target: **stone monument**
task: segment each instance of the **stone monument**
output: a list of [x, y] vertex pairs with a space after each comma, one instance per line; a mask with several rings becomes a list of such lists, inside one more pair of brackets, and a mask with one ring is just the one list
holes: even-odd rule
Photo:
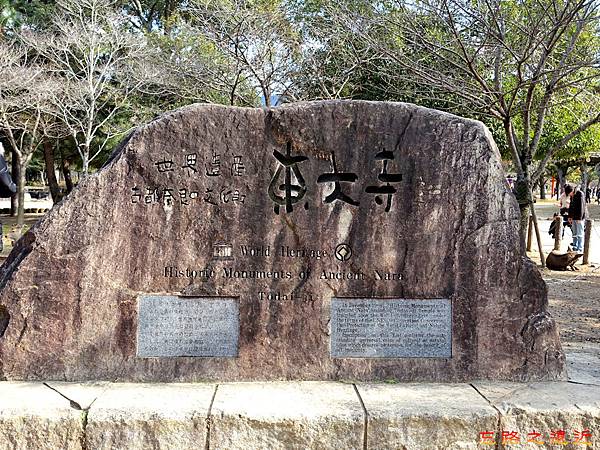
[[330, 101], [261, 109], [192, 105], [167, 114], [136, 130], [117, 148], [103, 169], [87, 178], [19, 241], [0, 272], [0, 379], [113, 380], [152, 381], [323, 379], [456, 381], [472, 379], [549, 380], [564, 378], [564, 357], [554, 322], [547, 312], [546, 287], [533, 263], [522, 254], [518, 241], [519, 208], [506, 184], [498, 150], [483, 124], [410, 104]]

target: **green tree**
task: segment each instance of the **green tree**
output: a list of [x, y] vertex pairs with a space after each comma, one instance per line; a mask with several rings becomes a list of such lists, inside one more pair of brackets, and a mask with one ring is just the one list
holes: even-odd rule
[[37, 28], [41, 28], [48, 23], [49, 19], [55, 8], [55, 0], [0, 0], [0, 35], [13, 32], [21, 28], [25, 23], [28, 27]]
[[177, 16], [185, 12], [185, 7], [188, 2], [181, 0], [128, 0], [120, 2], [120, 5], [130, 18], [130, 22], [135, 28], [148, 33], [155, 31], [168, 33], [173, 25], [177, 20]]

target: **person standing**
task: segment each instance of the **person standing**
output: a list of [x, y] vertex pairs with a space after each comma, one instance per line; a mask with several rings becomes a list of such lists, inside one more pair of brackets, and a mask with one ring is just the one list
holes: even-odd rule
[[571, 226], [573, 237], [573, 242], [572, 246], [574, 251], [577, 253], [582, 253], [584, 244], [584, 221], [586, 217], [586, 203], [584, 194], [580, 189], [576, 188], [570, 193], [571, 199], [568, 212], [569, 222]]
[[[10, 175], [6, 161], [4, 157], [4, 147], [0, 141], [0, 197], [5, 198], [10, 197], [16, 193], [17, 189], [15, 184], [12, 179]], [[3, 225], [0, 220], [0, 252], [4, 250], [3, 241]]]
[[0, 198], [6, 198], [11, 197], [16, 193], [17, 189], [15, 184], [12, 179], [8, 170], [8, 166], [4, 157], [4, 147], [0, 141]]
[[570, 184], [565, 184], [564, 189], [564, 191], [559, 200], [560, 212], [561, 215], [566, 215], [570, 205], [571, 195], [571, 194], [573, 190]]
[[560, 209], [560, 213], [559, 213], [562, 218], [563, 223], [562, 230], [562, 238], [564, 238], [566, 228], [570, 228], [570, 223], [568, 219], [568, 212], [570, 204], [571, 199], [571, 195], [570, 195], [573, 190], [572, 186], [569, 184], [565, 184], [564, 191], [561, 196], [559, 202]]

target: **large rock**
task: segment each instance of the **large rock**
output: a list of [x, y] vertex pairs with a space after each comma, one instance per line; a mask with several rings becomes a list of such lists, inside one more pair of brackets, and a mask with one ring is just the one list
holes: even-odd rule
[[[564, 377], [564, 359], [554, 322], [547, 312], [546, 288], [535, 266], [521, 253], [518, 242], [518, 207], [507, 187], [496, 146], [482, 123], [407, 104], [338, 101], [298, 104], [272, 109], [247, 109], [198, 104], [172, 112], [135, 131], [116, 151], [103, 169], [85, 180], [19, 241], [0, 272], [0, 379], [114, 380], [381, 379], [449, 381], [483, 378], [511, 380], [554, 379]], [[187, 342], [186, 325], [201, 319], [218, 330], [203, 342]], [[180, 354], [208, 351], [221, 357], [148, 357], [176, 351], [185, 340], [190, 346]], [[438, 320], [432, 322], [414, 311], [436, 302]], [[371, 335], [362, 336], [362, 316], [382, 335], [367, 346]], [[216, 307], [213, 321], [196, 316], [209, 302]], [[349, 298], [378, 299], [362, 306], [349, 300], [344, 315], [337, 308]], [[337, 301], [335, 323], [330, 323], [333, 297]], [[369, 345], [391, 351], [386, 359]], [[220, 340], [219, 330], [236, 331], [240, 331]], [[336, 358], [329, 352], [332, 327]], [[144, 310], [143, 327], [139, 327], [138, 312]], [[172, 296], [181, 292], [201, 300]], [[348, 358], [351, 349], [364, 357]], [[387, 303], [380, 299], [413, 299]], [[253, 255], [244, 254], [243, 247], [254, 249]], [[403, 305], [405, 314], [392, 313]]]

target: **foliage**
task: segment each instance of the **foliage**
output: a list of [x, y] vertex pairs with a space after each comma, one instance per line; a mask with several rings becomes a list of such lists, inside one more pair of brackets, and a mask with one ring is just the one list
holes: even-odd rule
[[[449, 102], [453, 110], [492, 122], [494, 131], [503, 130], [503, 146], [509, 151], [517, 177], [515, 193], [521, 208], [521, 237], [523, 246], [532, 196], [532, 188], [543, 175], [549, 162], [568, 146], [580, 147], [587, 137], [586, 132], [600, 123], [600, 44], [598, 37], [600, 4], [594, 0], [551, 0], [535, 1], [499, 0], [482, 2], [467, 0], [389, 0], [372, 3], [371, 21], [341, 3], [332, 9], [336, 22], [344, 24], [345, 31], [396, 64], [378, 66], [382, 71], [393, 68], [383, 75], [409, 94], [428, 95], [432, 101]], [[567, 128], [555, 126], [553, 140], [545, 139], [547, 122], [564, 114], [564, 107], [579, 109]]]
[[5, 29], [9, 32], [17, 30], [24, 25], [36, 28], [41, 28], [50, 18], [54, 10], [55, 0], [0, 0], [0, 29]]
[[[235, 0], [0, 0], [0, 40], [26, 45], [25, 65], [34, 64], [61, 88], [52, 90], [52, 106], [43, 117], [54, 117], [54, 130], [46, 136], [61, 137], [61, 148], [72, 167], [85, 172], [100, 167], [123, 134], [164, 111], [194, 102], [221, 103], [242, 106], [269, 105], [300, 100], [340, 98], [405, 101], [441, 109], [483, 121], [489, 126], [504, 157], [511, 159], [521, 184], [519, 199], [525, 209], [531, 200], [531, 187], [543, 174], [547, 165], [583, 156], [600, 145], [600, 82], [599, 2], [586, 0], [495, 0], [491, 1], [449, 0]], [[36, 140], [29, 131], [4, 123], [2, 133], [4, 142], [12, 130], [26, 141]], [[21, 119], [33, 111], [29, 106]]]

